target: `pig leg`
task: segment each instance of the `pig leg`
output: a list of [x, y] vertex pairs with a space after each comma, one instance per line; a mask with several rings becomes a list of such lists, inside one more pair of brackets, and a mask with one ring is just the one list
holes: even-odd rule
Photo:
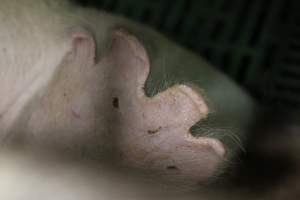
[[144, 85], [149, 72], [150, 64], [145, 50], [136, 38], [122, 31], [116, 31], [113, 36], [111, 51], [107, 61], [112, 67], [113, 86], [111, 99], [116, 113], [115, 117], [116, 125], [112, 132], [116, 135], [117, 141], [117, 145], [120, 151], [120, 159], [127, 165], [139, 169], [147, 170], [166, 175], [170, 181], [179, 181], [193, 184], [203, 181], [215, 175], [224, 158], [225, 150], [221, 142], [213, 138], [204, 137], [194, 138], [189, 131], [191, 127], [199, 121], [207, 116], [209, 110], [202, 96], [192, 88], [186, 85], [176, 85], [150, 98], [145, 95]]
[[71, 30], [72, 45], [71, 50], [64, 58], [43, 96], [32, 102], [32, 111], [23, 113], [24, 115], [19, 119], [29, 119], [25, 129], [17, 130], [15, 135], [22, 135], [28, 147], [38, 152], [45, 149], [52, 149], [56, 151], [69, 152], [77, 155], [85, 151], [85, 157], [95, 154], [97, 160], [106, 150], [103, 145], [111, 144], [111, 148], [118, 152], [117, 163], [121, 163], [126, 166], [148, 171], [154, 175], [161, 174], [168, 180], [181, 183], [185, 182], [193, 184], [205, 181], [217, 174], [224, 160], [225, 150], [222, 143], [214, 138], [202, 137], [196, 138], [191, 135], [190, 128], [200, 120], [207, 117], [209, 109], [201, 94], [197, 93], [195, 89], [187, 85], [176, 85], [152, 97], [147, 97], [143, 88], [149, 73], [150, 65], [146, 51], [136, 38], [122, 31], [116, 31], [112, 37], [111, 50], [104, 52], [98, 63], [95, 58], [96, 45], [93, 36], [83, 29], [76, 28]]

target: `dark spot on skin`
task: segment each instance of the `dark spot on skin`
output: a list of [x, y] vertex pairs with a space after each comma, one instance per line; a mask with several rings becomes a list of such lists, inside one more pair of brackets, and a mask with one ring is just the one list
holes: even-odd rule
[[119, 100], [116, 96], [114, 99], [113, 97], [113, 102], [112, 103], [114, 108], [119, 108]]
[[173, 166], [168, 166], [167, 169], [170, 170], [179, 170], [176, 166], [172, 165]]
[[158, 133], [162, 128], [163, 127], [159, 127], [160, 128], [154, 130], [150, 130], [146, 131], [149, 133], [147, 134], [152, 134], [150, 135]]
[[66, 97], [67, 95], [67, 93], [64, 93], [63, 96]]

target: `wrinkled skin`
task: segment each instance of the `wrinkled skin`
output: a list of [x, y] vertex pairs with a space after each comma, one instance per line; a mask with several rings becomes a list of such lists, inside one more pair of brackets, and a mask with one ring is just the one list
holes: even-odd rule
[[[126, 20], [90, 10], [81, 9], [64, 2], [48, 0], [19, 2], [15, 0], [2, 0], [0, 10], [0, 41], [1, 45], [0, 76], [0, 93], [2, 97], [0, 104], [0, 125], [2, 148], [1, 163], [5, 163], [0, 174], [3, 186], [0, 192], [4, 199], [32, 198], [34, 192], [39, 199], [97, 199], [102, 195], [103, 199], [125, 199], [132, 199], [135, 193], [139, 199], [151, 198], [147, 194], [161, 194], [160, 184], [165, 187], [173, 186], [177, 188], [193, 188], [209, 184], [228, 167], [229, 162], [241, 148], [254, 111], [254, 103], [244, 92], [224, 76], [195, 55], [177, 46], [160, 35], [149, 29]], [[218, 195], [212, 197], [204, 191], [199, 195], [204, 199], [217, 199]], [[128, 185], [117, 194], [110, 188], [118, 188], [124, 185]], [[30, 179], [28, 185], [22, 181]], [[68, 171], [71, 165], [74, 171]], [[11, 180], [6, 185], [5, 180]], [[52, 197], [49, 193], [57, 194]], [[20, 169], [18, 165], [25, 166]]]

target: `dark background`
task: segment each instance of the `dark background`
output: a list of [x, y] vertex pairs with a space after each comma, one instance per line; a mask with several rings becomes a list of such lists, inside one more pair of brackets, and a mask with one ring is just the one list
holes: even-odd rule
[[83, 6], [91, 6], [122, 15], [149, 25], [165, 34], [182, 45], [204, 56], [214, 65], [227, 74], [234, 80], [246, 89], [256, 98], [265, 105], [273, 109], [293, 111], [300, 109], [300, 1], [296, 0], [74, 0]]

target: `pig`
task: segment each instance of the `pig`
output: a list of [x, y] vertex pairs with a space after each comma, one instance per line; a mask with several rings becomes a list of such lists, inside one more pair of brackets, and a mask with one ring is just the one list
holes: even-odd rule
[[[239, 152], [244, 151], [244, 144], [253, 121], [257, 107], [253, 99], [223, 74], [212, 67], [206, 61], [149, 28], [126, 19], [88, 8], [82, 8], [69, 1], [47, 0], [1, 0], [0, 13], [0, 95], [0, 128], [2, 149], [0, 159], [3, 164], [1, 168], [0, 197], [4, 199], [78, 199], [122, 199], [131, 198], [146, 199], [158, 194], [161, 199], [166, 197], [162, 193], [170, 195], [172, 199], [193, 197], [193, 194], [174, 195], [173, 191], [189, 191], [195, 187], [201, 190], [197, 197], [212, 200], [231, 195], [216, 188], [214, 192], [210, 193], [211, 184], [227, 170]], [[124, 189], [114, 192], [125, 185]]]

